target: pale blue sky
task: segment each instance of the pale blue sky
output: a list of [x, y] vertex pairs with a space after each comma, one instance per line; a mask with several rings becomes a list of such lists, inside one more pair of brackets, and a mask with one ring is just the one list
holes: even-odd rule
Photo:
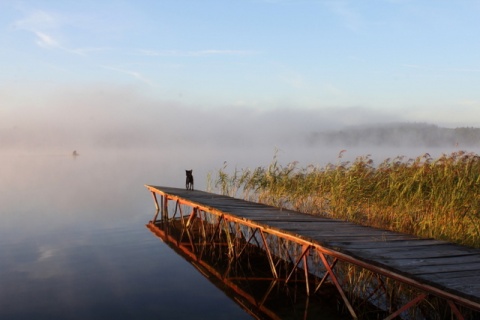
[[[19, 117], [57, 121], [73, 112], [77, 116], [83, 114], [78, 109], [87, 108], [90, 117], [106, 119], [114, 115], [120, 123], [137, 112], [149, 114], [154, 105], [172, 108], [218, 112], [245, 110], [255, 113], [291, 109], [299, 111], [296, 121], [302, 121], [302, 115], [311, 119], [312, 112], [328, 112], [331, 119], [350, 118], [338, 124], [355, 124], [356, 118], [347, 114], [366, 115], [359, 122], [371, 120], [426, 122], [446, 126], [480, 126], [480, 1], [370, 0], [331, 1], [313, 0], [209, 0], [141, 1], [0, 0], [0, 116], [4, 124], [19, 121]], [[117, 91], [122, 100], [117, 109], [105, 105], [118, 103], [114, 98], [101, 100], [99, 91], [106, 90], [114, 97]], [[66, 106], [69, 97], [74, 100], [82, 99], [82, 104]], [[125, 99], [124, 92], [134, 92]]]

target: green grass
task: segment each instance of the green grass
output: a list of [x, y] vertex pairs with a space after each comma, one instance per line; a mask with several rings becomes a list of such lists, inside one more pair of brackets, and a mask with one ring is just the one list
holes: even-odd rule
[[313, 166], [299, 167], [296, 162], [283, 166], [279, 164], [275, 155], [269, 167], [258, 167], [254, 169], [237, 169], [228, 174], [226, 165], [217, 172], [214, 182], [219, 193], [235, 196], [241, 196], [246, 199], [303, 212], [347, 220], [357, 223], [411, 234], [422, 237], [439, 239], [480, 248], [480, 155], [459, 151], [433, 159], [428, 153], [413, 159], [399, 158], [387, 159], [378, 165], [374, 165], [373, 160], [368, 156], [358, 157], [354, 162], [342, 162], [340, 152], [338, 164], [329, 164], [324, 167]]

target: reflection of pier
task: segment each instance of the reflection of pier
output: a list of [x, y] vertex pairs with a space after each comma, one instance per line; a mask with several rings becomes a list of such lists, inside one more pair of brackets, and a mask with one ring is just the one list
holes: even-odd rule
[[[157, 209], [152, 228], [160, 212], [163, 222], [178, 216], [186, 228], [210, 225], [213, 231], [208, 233], [204, 227], [197, 230], [206, 242], [216, 242], [218, 236], [223, 236], [225, 254], [231, 259], [240, 258], [251, 244], [263, 250], [269, 266], [270, 277], [290, 284], [302, 272], [307, 296], [312, 296], [328, 282], [335, 286], [351, 316], [357, 319], [360, 306], [371, 303], [389, 312], [388, 320], [409, 312], [415, 317], [429, 319], [432, 312], [455, 315], [459, 319], [478, 316], [480, 311], [480, 250], [473, 249], [434, 240], [422, 239], [411, 236], [357, 225], [347, 222], [308, 215], [214, 194], [166, 187], [146, 186], [152, 193]], [[355, 286], [351, 287], [352, 275], [361, 269], [369, 271], [372, 275], [368, 280], [352, 278], [363, 285], [363, 291], [354, 296]], [[397, 288], [408, 286], [399, 300], [390, 288]], [[174, 210], [168, 207], [169, 200], [175, 203]], [[161, 197], [160, 206], [157, 200], [157, 194]], [[354, 273], [351, 268], [357, 268]], [[392, 286], [392, 280], [397, 284]]]
[[[258, 319], [318, 319], [319, 314], [324, 318], [335, 319], [339, 318], [336, 308], [338, 300], [336, 295], [319, 295], [312, 297], [306, 295], [304, 290], [297, 285], [298, 282], [304, 283], [305, 279], [302, 274], [298, 274], [290, 281], [290, 285], [285, 285], [285, 278], [275, 278], [270, 274], [268, 259], [258, 247], [237, 239], [237, 245], [242, 248], [242, 253], [234, 258], [228, 255], [228, 240], [224, 233], [216, 233], [215, 225], [202, 222], [198, 220], [194, 221], [190, 227], [186, 227], [185, 219], [179, 218], [163, 219], [154, 223], [150, 222], [147, 227], [177, 253], [190, 262], [193, 266], [246, 311]], [[282, 269], [281, 264], [286, 262], [274, 257], [278, 270]]]

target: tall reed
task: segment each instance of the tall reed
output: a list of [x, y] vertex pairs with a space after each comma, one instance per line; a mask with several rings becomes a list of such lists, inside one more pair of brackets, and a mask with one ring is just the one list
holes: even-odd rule
[[238, 192], [242, 193], [243, 198], [298, 211], [338, 218], [362, 224], [411, 234], [419, 236], [445, 240], [474, 247], [480, 247], [480, 155], [459, 151], [433, 159], [428, 153], [413, 159], [406, 159], [400, 156], [393, 159], [386, 159], [376, 167], [369, 155], [360, 157], [352, 162], [342, 162], [340, 153], [338, 163], [319, 167], [315, 166], [299, 167], [297, 161], [284, 166], [280, 165], [275, 154], [270, 166], [252, 169], [235, 169], [233, 173], [228, 173], [226, 164], [217, 173], [215, 185], [221, 193], [236, 196]]

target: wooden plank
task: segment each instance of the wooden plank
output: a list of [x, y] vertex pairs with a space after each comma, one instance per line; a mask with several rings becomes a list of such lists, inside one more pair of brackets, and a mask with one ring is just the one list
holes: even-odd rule
[[476, 271], [480, 270], [480, 263], [467, 263], [469, 264], [458, 265], [454, 265], [450, 264], [446, 265], [416, 265], [410, 266], [406, 265], [402, 265], [403, 270], [414, 275], [436, 274], [456, 272], [460, 272], [461, 273], [467, 271]]
[[417, 258], [435, 258], [451, 256], [454, 257], [458, 257], [472, 255], [479, 255], [467, 250], [463, 250], [455, 248], [450, 248], [446, 246], [425, 246], [421, 247], [415, 246], [417, 247], [393, 248], [389, 249], [385, 248], [375, 249], [359, 249], [355, 251], [359, 252], [367, 256], [377, 256], [380, 258], [384, 258], [396, 260], [400, 259]]
[[403, 268], [406, 267], [413, 267], [420, 266], [425, 267], [446, 266], [451, 265], [456, 266], [456, 268], [460, 270], [464, 270], [466, 265], [471, 264], [480, 264], [480, 257], [477, 255], [474, 256], [470, 255], [465, 256], [449, 257], [438, 257], [430, 258], [426, 257], [418, 258], [411, 258], [385, 259], [381, 260], [386, 262], [384, 263], [394, 264]]
[[434, 244], [441, 244], [446, 242], [436, 240], [416, 238], [412, 236], [409, 238], [405, 239], [382, 241], [375, 241], [362, 243], [358, 243], [349, 241], [344, 241], [332, 242], [331, 245], [341, 246], [350, 249], [375, 249], [386, 248], [391, 249], [399, 247], [401, 248], [404, 247], [427, 246]]

